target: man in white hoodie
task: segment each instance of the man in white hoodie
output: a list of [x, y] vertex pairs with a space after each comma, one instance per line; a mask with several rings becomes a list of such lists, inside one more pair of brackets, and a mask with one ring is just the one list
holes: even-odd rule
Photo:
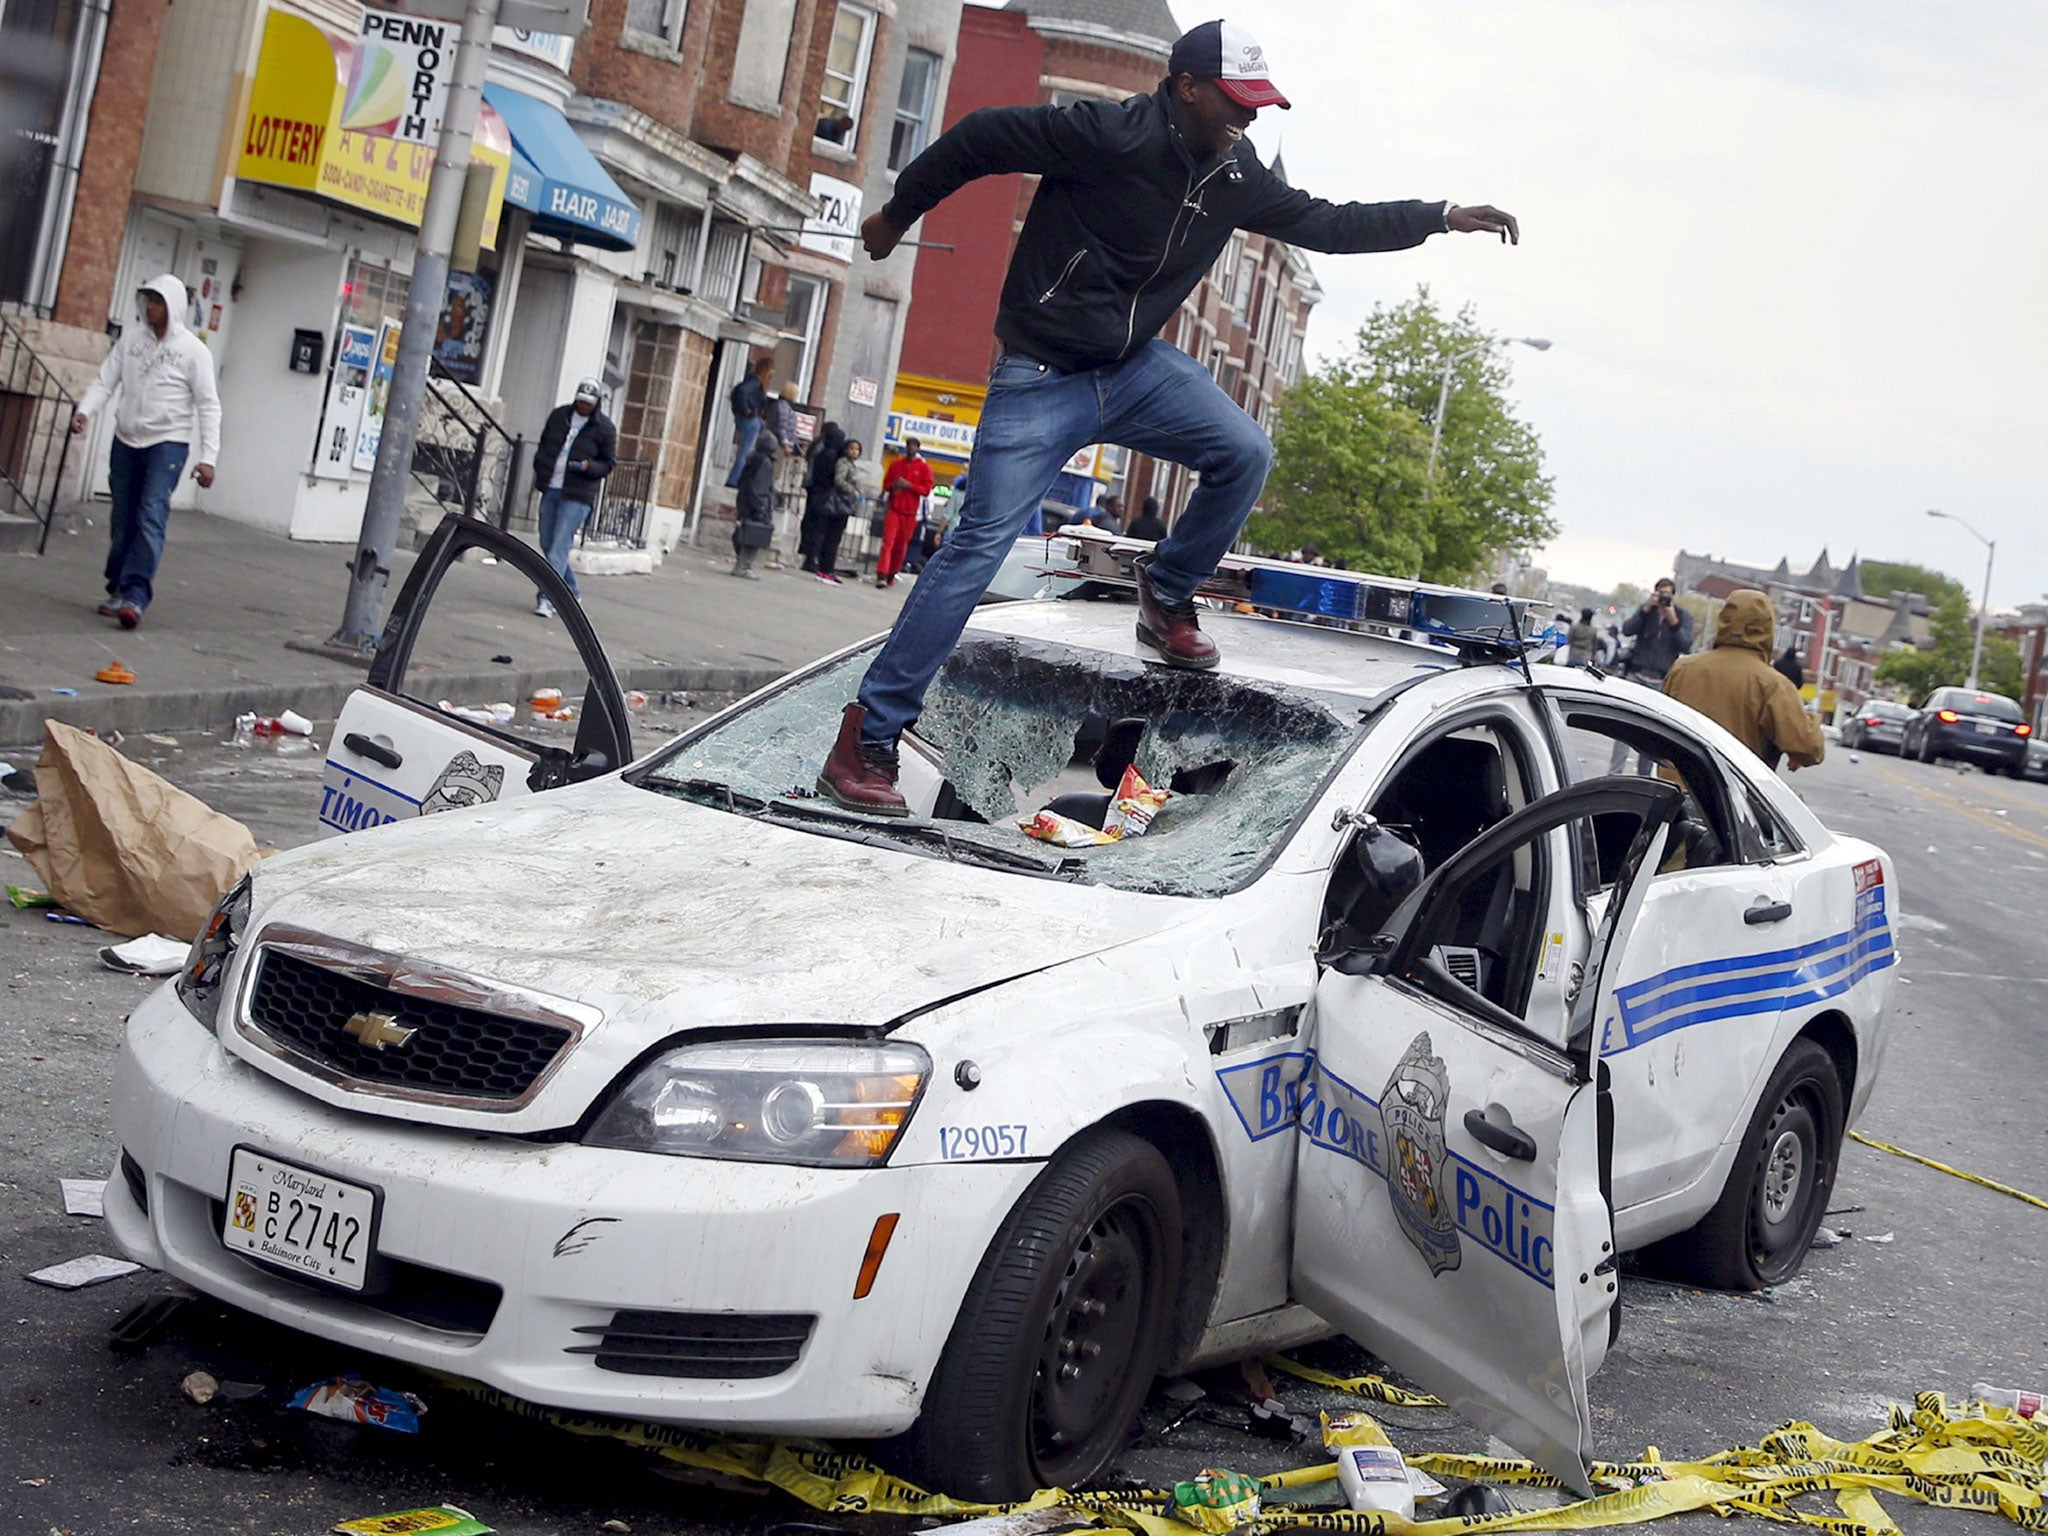
[[221, 413], [211, 353], [182, 321], [188, 299], [182, 282], [167, 274], [152, 279], [137, 291], [145, 325], [128, 327], [108, 355], [73, 418], [72, 432], [83, 433], [90, 417], [118, 393], [110, 462], [111, 544], [105, 571], [107, 598], [96, 611], [132, 631], [153, 597], [153, 579], [162, 555], [171, 495], [191, 453], [195, 431], [199, 453], [193, 477], [202, 488], [212, 484], [219, 445]]

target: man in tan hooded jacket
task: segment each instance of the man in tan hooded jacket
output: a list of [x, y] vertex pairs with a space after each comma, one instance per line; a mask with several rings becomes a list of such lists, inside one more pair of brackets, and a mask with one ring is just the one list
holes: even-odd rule
[[1700, 711], [1733, 734], [1774, 769], [1782, 752], [1793, 770], [1819, 764], [1825, 751], [1822, 733], [1789, 680], [1773, 668], [1775, 620], [1769, 598], [1761, 591], [1740, 588], [1730, 594], [1719, 615], [1712, 649], [1676, 660], [1664, 679], [1663, 693]]

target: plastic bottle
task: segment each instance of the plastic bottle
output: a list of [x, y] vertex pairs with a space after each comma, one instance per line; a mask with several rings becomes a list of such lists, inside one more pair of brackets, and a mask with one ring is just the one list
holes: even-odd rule
[[231, 745], [236, 748], [249, 748], [253, 743], [254, 730], [258, 717], [251, 713], [245, 713], [236, 718]]
[[1336, 1457], [1338, 1480], [1353, 1511], [1381, 1511], [1395, 1514], [1405, 1520], [1414, 1520], [1415, 1492], [1404, 1460], [1369, 1414], [1354, 1412], [1335, 1416], [1323, 1415], [1324, 1444]]
[[1999, 1388], [1981, 1382], [1973, 1385], [1972, 1392], [1975, 1397], [1987, 1404], [2014, 1410], [2024, 1417], [2031, 1417], [2044, 1411], [2044, 1405], [2048, 1405], [2048, 1395], [2041, 1392], [2021, 1389]]

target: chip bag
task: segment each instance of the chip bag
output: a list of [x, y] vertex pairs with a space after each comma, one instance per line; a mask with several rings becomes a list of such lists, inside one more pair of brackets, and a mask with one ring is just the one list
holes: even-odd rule
[[1080, 847], [1110, 844], [1118, 841], [1120, 835], [1094, 829], [1083, 823], [1049, 810], [1041, 810], [1029, 819], [1019, 823], [1019, 828], [1031, 837], [1062, 847]]
[[1151, 787], [1133, 765], [1125, 769], [1105, 822], [1105, 831], [1119, 837], [1135, 837], [1144, 835], [1158, 810], [1171, 796], [1171, 791]]
[[1257, 1521], [1260, 1515], [1262, 1484], [1256, 1478], [1221, 1469], [1204, 1469], [1194, 1480], [1174, 1484], [1170, 1509], [1174, 1517], [1204, 1532], [1218, 1536]]
[[425, 1404], [412, 1394], [374, 1386], [358, 1375], [351, 1374], [334, 1377], [298, 1390], [286, 1406], [322, 1416], [408, 1433], [418, 1433]]
[[451, 1505], [440, 1505], [342, 1521], [330, 1529], [337, 1536], [490, 1536], [492, 1529], [465, 1511]]

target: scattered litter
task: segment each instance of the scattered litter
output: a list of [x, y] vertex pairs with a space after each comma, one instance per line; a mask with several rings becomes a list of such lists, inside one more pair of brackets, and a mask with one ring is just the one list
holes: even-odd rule
[[1995, 809], [1994, 814], [1999, 817], [2004, 818], [2009, 817], [2009, 812], [2005, 809]]
[[1938, 853], [1938, 849], [1936, 845], [1927, 845], [1926, 853], [1933, 854]]
[[1972, 1394], [1983, 1403], [2008, 1409], [2030, 1418], [2042, 1412], [2048, 1404], [2048, 1397], [2041, 1392], [2021, 1389], [1996, 1388], [1980, 1381], [1972, 1386]]
[[559, 708], [547, 711], [536, 711], [536, 717], [552, 721], [562, 722], [573, 721], [578, 717], [576, 711], [573, 707], [565, 705]]
[[46, 921], [69, 925], [86, 926], [97, 926], [88, 919], [80, 915], [66, 911], [52, 910], [45, 913]]
[[1197, 1383], [1185, 1378], [1176, 1378], [1168, 1383], [1163, 1389], [1163, 1395], [1173, 1401], [1185, 1403], [1199, 1400], [1207, 1395], [1206, 1390]]
[[359, 1375], [346, 1374], [317, 1383], [295, 1392], [286, 1406], [318, 1415], [408, 1433], [419, 1433], [419, 1417], [426, 1412], [426, 1405], [413, 1394], [375, 1387]]
[[254, 729], [259, 718], [252, 713], [244, 713], [236, 717], [230, 745], [235, 748], [245, 749], [253, 745]]
[[248, 830], [87, 733], [48, 719], [37, 771], [45, 794], [6, 830], [53, 898], [80, 916], [125, 938], [153, 933], [197, 933], [219, 900], [260, 856]]
[[133, 684], [137, 681], [136, 674], [122, 662], [117, 659], [98, 669], [94, 675], [97, 681], [109, 684]]
[[219, 1382], [210, 1374], [204, 1371], [195, 1370], [186, 1376], [180, 1384], [181, 1391], [187, 1399], [197, 1405], [203, 1406], [211, 1402], [220, 1392]]
[[152, 932], [122, 944], [102, 947], [98, 952], [101, 963], [110, 970], [148, 976], [172, 975], [181, 969], [191, 945]]
[[107, 728], [97, 730], [92, 733], [97, 739], [112, 747], [119, 748], [125, 739], [122, 733], [116, 729]]
[[11, 905], [18, 909], [55, 907], [59, 904], [46, 890], [9, 883], [4, 888]]
[[109, 1329], [109, 1345], [117, 1350], [138, 1351], [153, 1343], [165, 1333], [174, 1319], [191, 1301], [191, 1297], [182, 1293], [164, 1293], [138, 1304], [122, 1315]]
[[[1055, 1505], [1046, 1507], [988, 1516], [955, 1523], [934, 1522], [932, 1530], [945, 1536], [1050, 1536], [1054, 1533], [1080, 1528], [1090, 1523], [1085, 1511], [1068, 1506]], [[781, 1532], [798, 1533], [802, 1536], [820, 1536], [833, 1528], [797, 1523], [786, 1523], [769, 1529], [765, 1536], [777, 1536]]]
[[0, 762], [0, 788], [14, 795], [32, 799], [37, 795], [36, 781], [31, 771]]
[[41, 1488], [48, 1484], [50, 1478], [44, 1477], [19, 1479], [21, 1485]]
[[645, 728], [652, 732], [662, 734], [675, 734], [679, 733], [679, 727], [671, 723], [663, 722], [650, 722]]
[[513, 706], [506, 701], [485, 706], [460, 706], [444, 699], [436, 705], [440, 711], [470, 723], [489, 726], [510, 723], [516, 712]]
[[277, 722], [284, 732], [298, 736], [310, 736], [314, 726], [310, 720], [290, 708], [277, 717]]
[[1809, 1246], [1814, 1249], [1830, 1249], [1840, 1245], [1849, 1234], [1832, 1229], [1825, 1226], [1817, 1227]]
[[52, 686], [48, 691], [53, 695], [63, 697], [79, 697], [77, 688]]
[[60, 1179], [60, 1190], [66, 1214], [91, 1217], [103, 1217], [105, 1180]]
[[31, 1281], [58, 1289], [74, 1290], [109, 1281], [139, 1270], [143, 1267], [130, 1261], [99, 1254], [90, 1254], [30, 1273], [25, 1277]]
[[529, 700], [530, 706], [535, 712], [543, 714], [560, 708], [563, 702], [563, 695], [558, 687], [535, 688]]
[[167, 747], [176, 747], [180, 745], [178, 738], [172, 735], [157, 733], [145, 733], [145, 739], [154, 744]]
[[630, 1536], [632, 1529], [629, 1523], [615, 1518], [606, 1520], [598, 1528], [601, 1532], [616, 1533], [624, 1533], [624, 1536]]
[[1321, 1417], [1323, 1444], [1335, 1455], [1338, 1480], [1350, 1508], [1355, 1511], [1377, 1510], [1392, 1513], [1404, 1520], [1413, 1520], [1416, 1495], [1405, 1461], [1375, 1420], [1363, 1411], [1332, 1416], [1325, 1412]]
[[1060, 847], [1075, 847], [1105, 845], [1115, 843], [1120, 839], [1049, 809], [1042, 809], [1018, 825], [1027, 835]]
[[1262, 1485], [1256, 1478], [1221, 1469], [1204, 1469], [1195, 1479], [1173, 1485], [1169, 1510], [1174, 1517], [1213, 1536], [1221, 1536], [1258, 1520]]
[[511, 664], [513, 660], [511, 655], [502, 653], [493, 656], [491, 659], [494, 664]]
[[309, 754], [313, 749], [314, 745], [310, 738], [291, 734], [287, 734], [277, 738], [276, 752], [278, 756], [288, 756]]
[[640, 710], [647, 707], [649, 700], [648, 696], [645, 692], [637, 690], [628, 690], [624, 697], [627, 707], [632, 710]]
[[1291, 1415], [1277, 1398], [1251, 1404], [1248, 1417], [1249, 1429], [1263, 1437], [1291, 1442], [1312, 1432], [1315, 1426], [1309, 1420]]
[[236, 1401], [253, 1399], [262, 1395], [265, 1389], [261, 1384], [231, 1381], [219, 1382], [220, 1395], [227, 1399]]
[[1865, 1237], [1862, 1241], [1878, 1244], [1891, 1244], [1895, 1239], [1895, 1233], [1889, 1231], [1881, 1234]]
[[492, 1529], [467, 1512], [453, 1505], [440, 1505], [342, 1521], [329, 1529], [338, 1536], [488, 1536]]
[[1158, 810], [1170, 797], [1171, 791], [1151, 787], [1134, 766], [1126, 766], [1104, 825], [1104, 831], [1117, 838], [1142, 836], [1148, 829]]
[[1859, 753], [1851, 752], [1848, 758], [1849, 762], [1853, 764], [1860, 764], [1862, 759]]
[[1462, 1489], [1445, 1501], [1440, 1518], [1470, 1520], [1517, 1513], [1515, 1508], [1500, 1490], [1488, 1484], [1474, 1483]]

